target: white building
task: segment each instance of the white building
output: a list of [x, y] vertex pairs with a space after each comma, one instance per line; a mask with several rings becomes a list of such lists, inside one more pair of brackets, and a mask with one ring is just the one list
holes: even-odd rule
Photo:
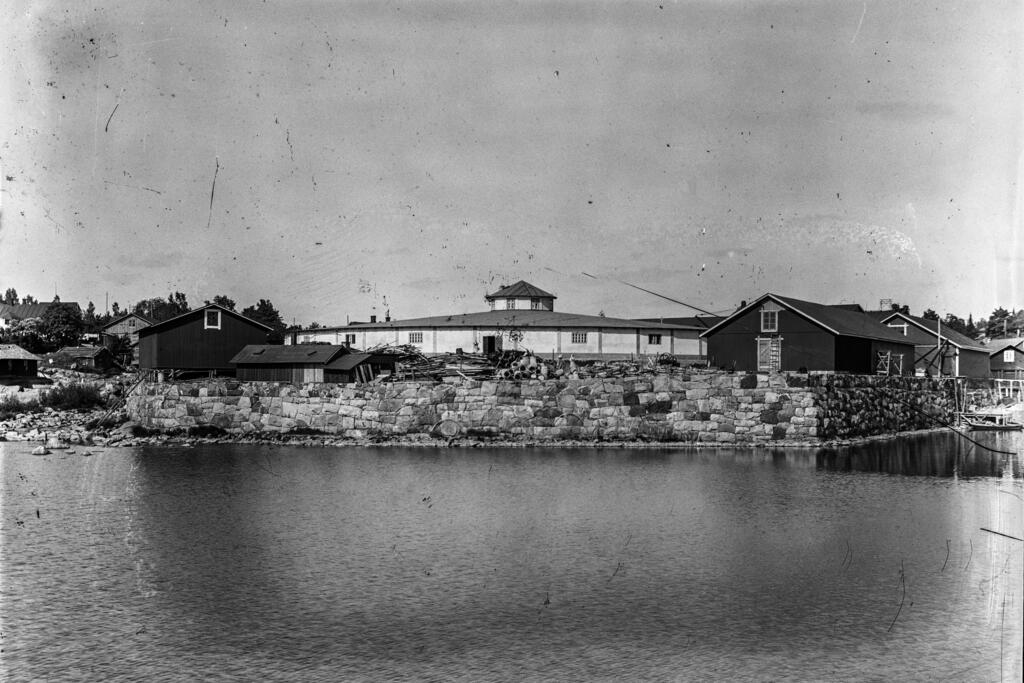
[[557, 312], [553, 311], [553, 300], [557, 297], [521, 281], [485, 297], [491, 309], [483, 312], [425, 317], [406, 320], [387, 320], [312, 329], [292, 333], [285, 343], [317, 343], [346, 344], [365, 350], [381, 345], [414, 345], [426, 355], [458, 352], [459, 348], [468, 353], [490, 353], [502, 350], [528, 350], [546, 356], [562, 354], [580, 359], [622, 359], [644, 355], [671, 354], [685, 361], [698, 361], [705, 357], [705, 342], [699, 337], [702, 327]]

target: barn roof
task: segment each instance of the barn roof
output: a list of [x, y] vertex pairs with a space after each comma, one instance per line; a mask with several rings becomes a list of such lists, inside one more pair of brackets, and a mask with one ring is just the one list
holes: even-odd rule
[[56, 303], [71, 307], [78, 311], [82, 310], [77, 302], [62, 302], [51, 302], [31, 304], [0, 304], [0, 319], [21, 320], [32, 318], [41, 318], [45, 313], [48, 308]]
[[325, 368], [331, 370], [340, 370], [345, 371], [350, 370], [373, 357], [372, 353], [356, 352], [339, 356], [327, 364]]
[[835, 335], [870, 339], [908, 345], [914, 345], [902, 333], [886, 326], [867, 314], [841, 307], [832, 306], [785, 297], [770, 293], [766, 293], [756, 300], [727, 317], [700, 335], [705, 337], [737, 318], [758, 307], [766, 301], [771, 300], [807, 319]]
[[989, 356], [993, 356], [999, 354], [1008, 349], [1014, 349], [1019, 352], [1024, 353], [1024, 338], [1014, 338], [992, 339], [991, 345], [986, 348], [990, 350]]
[[344, 331], [354, 331], [370, 329], [468, 328], [476, 327], [491, 328], [554, 328], [573, 329], [585, 328], [663, 330], [699, 330], [703, 327], [679, 325], [541, 310], [494, 310], [481, 312], [447, 315], [369, 323], [363, 323], [334, 327], [323, 327], [303, 332]]
[[326, 364], [340, 354], [344, 354], [349, 351], [348, 347], [337, 345], [305, 344], [299, 345], [247, 345], [229, 361], [234, 364], [258, 364], [262, 365], [281, 364]]
[[215, 309], [256, 326], [262, 327], [268, 331], [273, 331], [273, 328], [260, 322], [237, 313], [217, 304], [208, 304], [164, 321], [150, 325], [139, 330], [139, 336], [147, 336], [156, 332], [168, 329], [182, 323], [191, 317], [200, 317], [206, 311], [210, 309]]
[[724, 316], [688, 316], [684, 317], [665, 317], [636, 319], [642, 322], [657, 322], [682, 327], [702, 329], [708, 329], [724, 319]]
[[953, 345], [964, 349], [989, 352], [990, 348], [945, 325], [941, 325], [940, 321], [920, 317], [898, 312], [893, 312], [881, 320], [884, 325], [896, 318], [902, 319], [933, 337], [939, 335]]
[[15, 344], [0, 344], [0, 360], [31, 360], [40, 361], [40, 358], [19, 346]]
[[502, 287], [497, 292], [485, 296], [485, 300], [491, 300], [497, 298], [522, 297], [539, 298], [549, 298], [553, 299], [557, 297], [525, 281], [521, 280], [513, 284]]

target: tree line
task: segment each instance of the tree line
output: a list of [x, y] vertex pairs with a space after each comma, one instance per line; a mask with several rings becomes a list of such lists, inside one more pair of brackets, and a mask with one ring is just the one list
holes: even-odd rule
[[[98, 312], [93, 302], [89, 301], [85, 309], [62, 302], [55, 296], [52, 303], [40, 317], [23, 319], [12, 323], [9, 327], [0, 330], [0, 343], [14, 343], [34, 353], [46, 353], [65, 347], [79, 345], [86, 334], [96, 334], [107, 325], [128, 314], [134, 313], [154, 323], [160, 323], [193, 310], [183, 292], [174, 291], [165, 298], [158, 297], [143, 299], [122, 309], [118, 302], [114, 302], [108, 312]], [[283, 343], [286, 326], [279, 312], [269, 299], [261, 299], [237, 312], [235, 301], [226, 295], [217, 295], [203, 304], [213, 303], [269, 326], [273, 331], [268, 337], [268, 343]], [[5, 304], [22, 305], [42, 303], [30, 295], [20, 297], [14, 288], [7, 288], [0, 302]]]

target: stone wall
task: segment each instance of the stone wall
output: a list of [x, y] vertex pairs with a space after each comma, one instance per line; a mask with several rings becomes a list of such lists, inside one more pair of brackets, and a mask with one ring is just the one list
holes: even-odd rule
[[458, 379], [441, 383], [396, 383], [369, 385], [294, 385], [226, 380], [141, 385], [128, 400], [128, 413], [144, 427], [166, 432], [210, 425], [234, 433], [311, 431], [351, 438], [396, 437], [414, 434], [472, 438], [491, 437], [513, 440], [635, 440], [720, 442], [729, 443], [803, 442], [910, 430], [937, 426], [926, 415], [950, 418], [942, 387], [929, 380], [841, 376], [763, 375], [702, 372], [649, 375], [635, 378], [516, 381], [478, 381]]

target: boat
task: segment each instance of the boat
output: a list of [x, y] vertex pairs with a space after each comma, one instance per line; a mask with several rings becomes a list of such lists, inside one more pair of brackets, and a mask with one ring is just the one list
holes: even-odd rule
[[1009, 419], [1007, 415], [1003, 413], [985, 412], [976, 412], [972, 413], [961, 413], [960, 418], [961, 423], [972, 431], [1019, 431], [1024, 429], [1024, 425]]

